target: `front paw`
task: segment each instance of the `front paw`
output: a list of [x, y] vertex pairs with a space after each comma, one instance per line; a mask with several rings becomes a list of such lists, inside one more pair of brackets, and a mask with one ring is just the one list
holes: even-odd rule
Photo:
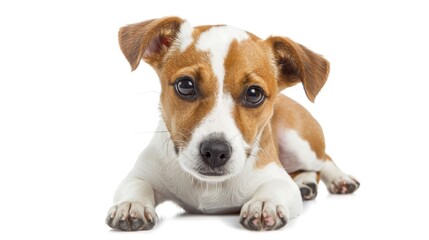
[[119, 204], [112, 207], [109, 211], [106, 220], [107, 225], [116, 230], [125, 231], [129, 231], [148, 230], [152, 229], [155, 225], [157, 221], [157, 216], [153, 207], [151, 206], [144, 206], [137, 202], [124, 202]]
[[285, 226], [287, 222], [287, 216], [286, 218], [287, 211], [285, 207], [270, 200], [267, 199], [263, 200], [251, 200], [244, 205], [241, 210], [240, 217], [240, 221], [241, 225], [247, 229], [252, 230], [260, 231], [265, 230], [274, 230], [279, 229]]

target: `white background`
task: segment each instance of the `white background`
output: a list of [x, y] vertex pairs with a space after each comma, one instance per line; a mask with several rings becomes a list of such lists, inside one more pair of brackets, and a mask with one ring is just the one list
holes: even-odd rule
[[[349, 239], [401, 237], [411, 239], [427, 239], [428, 205], [428, 103], [429, 61], [428, 10], [423, 1], [310, 1], [226, 1], [165, 1], [1, 1], [0, 7], [0, 239], [183, 239]], [[263, 38], [271, 34], [287, 36], [323, 55], [331, 62], [331, 77], [313, 105], [307, 100], [300, 85], [284, 92], [308, 107], [322, 125], [326, 135], [328, 152], [343, 170], [356, 176], [361, 181], [361, 190], [350, 196], [330, 196], [322, 184], [317, 200], [306, 204], [304, 213], [281, 231], [261, 233], [247, 232], [240, 227], [237, 216], [195, 216], [181, 215], [181, 211], [170, 203], [158, 207], [161, 223], [151, 232], [123, 233], [112, 231], [104, 224], [105, 215], [110, 206], [115, 188], [132, 166], [137, 156], [150, 139], [159, 116], [158, 105], [159, 83], [153, 70], [144, 63], [133, 74], [117, 43], [117, 31], [122, 25], [176, 14], [196, 25], [225, 23], [250, 31]]]

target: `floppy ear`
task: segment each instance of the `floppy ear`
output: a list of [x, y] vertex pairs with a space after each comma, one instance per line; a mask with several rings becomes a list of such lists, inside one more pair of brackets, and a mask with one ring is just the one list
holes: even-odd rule
[[133, 71], [137, 68], [141, 60], [141, 59], [156, 67], [161, 61], [163, 57], [167, 52], [172, 43], [176, 37], [184, 20], [177, 17], [167, 17], [165, 18], [148, 20], [143, 22], [129, 25], [122, 27], [119, 32], [119, 44], [123, 53], [129, 62]]
[[270, 46], [274, 54], [279, 73], [279, 88], [283, 89], [287, 87], [292, 86], [299, 82], [302, 82], [306, 95], [311, 102], [314, 102], [315, 98], [325, 83], [329, 73], [329, 62], [321, 56], [311, 51], [305, 47], [285, 37], [279, 37], [273, 36], [265, 40]]

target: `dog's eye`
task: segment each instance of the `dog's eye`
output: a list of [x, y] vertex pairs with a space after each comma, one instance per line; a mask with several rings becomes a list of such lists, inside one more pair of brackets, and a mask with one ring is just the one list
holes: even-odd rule
[[246, 107], [257, 107], [261, 105], [265, 99], [265, 95], [263, 90], [260, 87], [256, 86], [251, 86], [246, 89], [246, 90], [243, 97], [243, 105]]
[[187, 100], [195, 100], [196, 98], [196, 92], [194, 83], [192, 78], [187, 76], [185, 76], [177, 79], [174, 84], [177, 94], [181, 97]]

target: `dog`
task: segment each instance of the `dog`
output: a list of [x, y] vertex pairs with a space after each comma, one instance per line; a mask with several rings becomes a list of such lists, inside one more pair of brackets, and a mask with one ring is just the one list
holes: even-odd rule
[[189, 22], [178, 17], [165, 17], [125, 26], [119, 30], [119, 45], [134, 71], [142, 60], [151, 65], [158, 75], [161, 84], [160, 107], [162, 118], [152, 140], [139, 157], [134, 167], [117, 189], [113, 206], [108, 212], [106, 222], [113, 229], [125, 231], [151, 230], [158, 221], [155, 207], [163, 201], [172, 200], [189, 213], [219, 214], [228, 213], [239, 213], [241, 226], [250, 230], [273, 230], [282, 228], [289, 221], [301, 213], [303, 200], [310, 200], [316, 198], [318, 183], [321, 178], [331, 194], [349, 194], [357, 190], [360, 185], [356, 179], [341, 171], [325, 151], [324, 137], [321, 127], [311, 114], [295, 101], [281, 94], [282, 89], [301, 83], [309, 100], [313, 102], [326, 81], [329, 73], [329, 62], [319, 55], [286, 37], [271, 36], [264, 40], [251, 33], [226, 25], [209, 25], [192, 27]]

